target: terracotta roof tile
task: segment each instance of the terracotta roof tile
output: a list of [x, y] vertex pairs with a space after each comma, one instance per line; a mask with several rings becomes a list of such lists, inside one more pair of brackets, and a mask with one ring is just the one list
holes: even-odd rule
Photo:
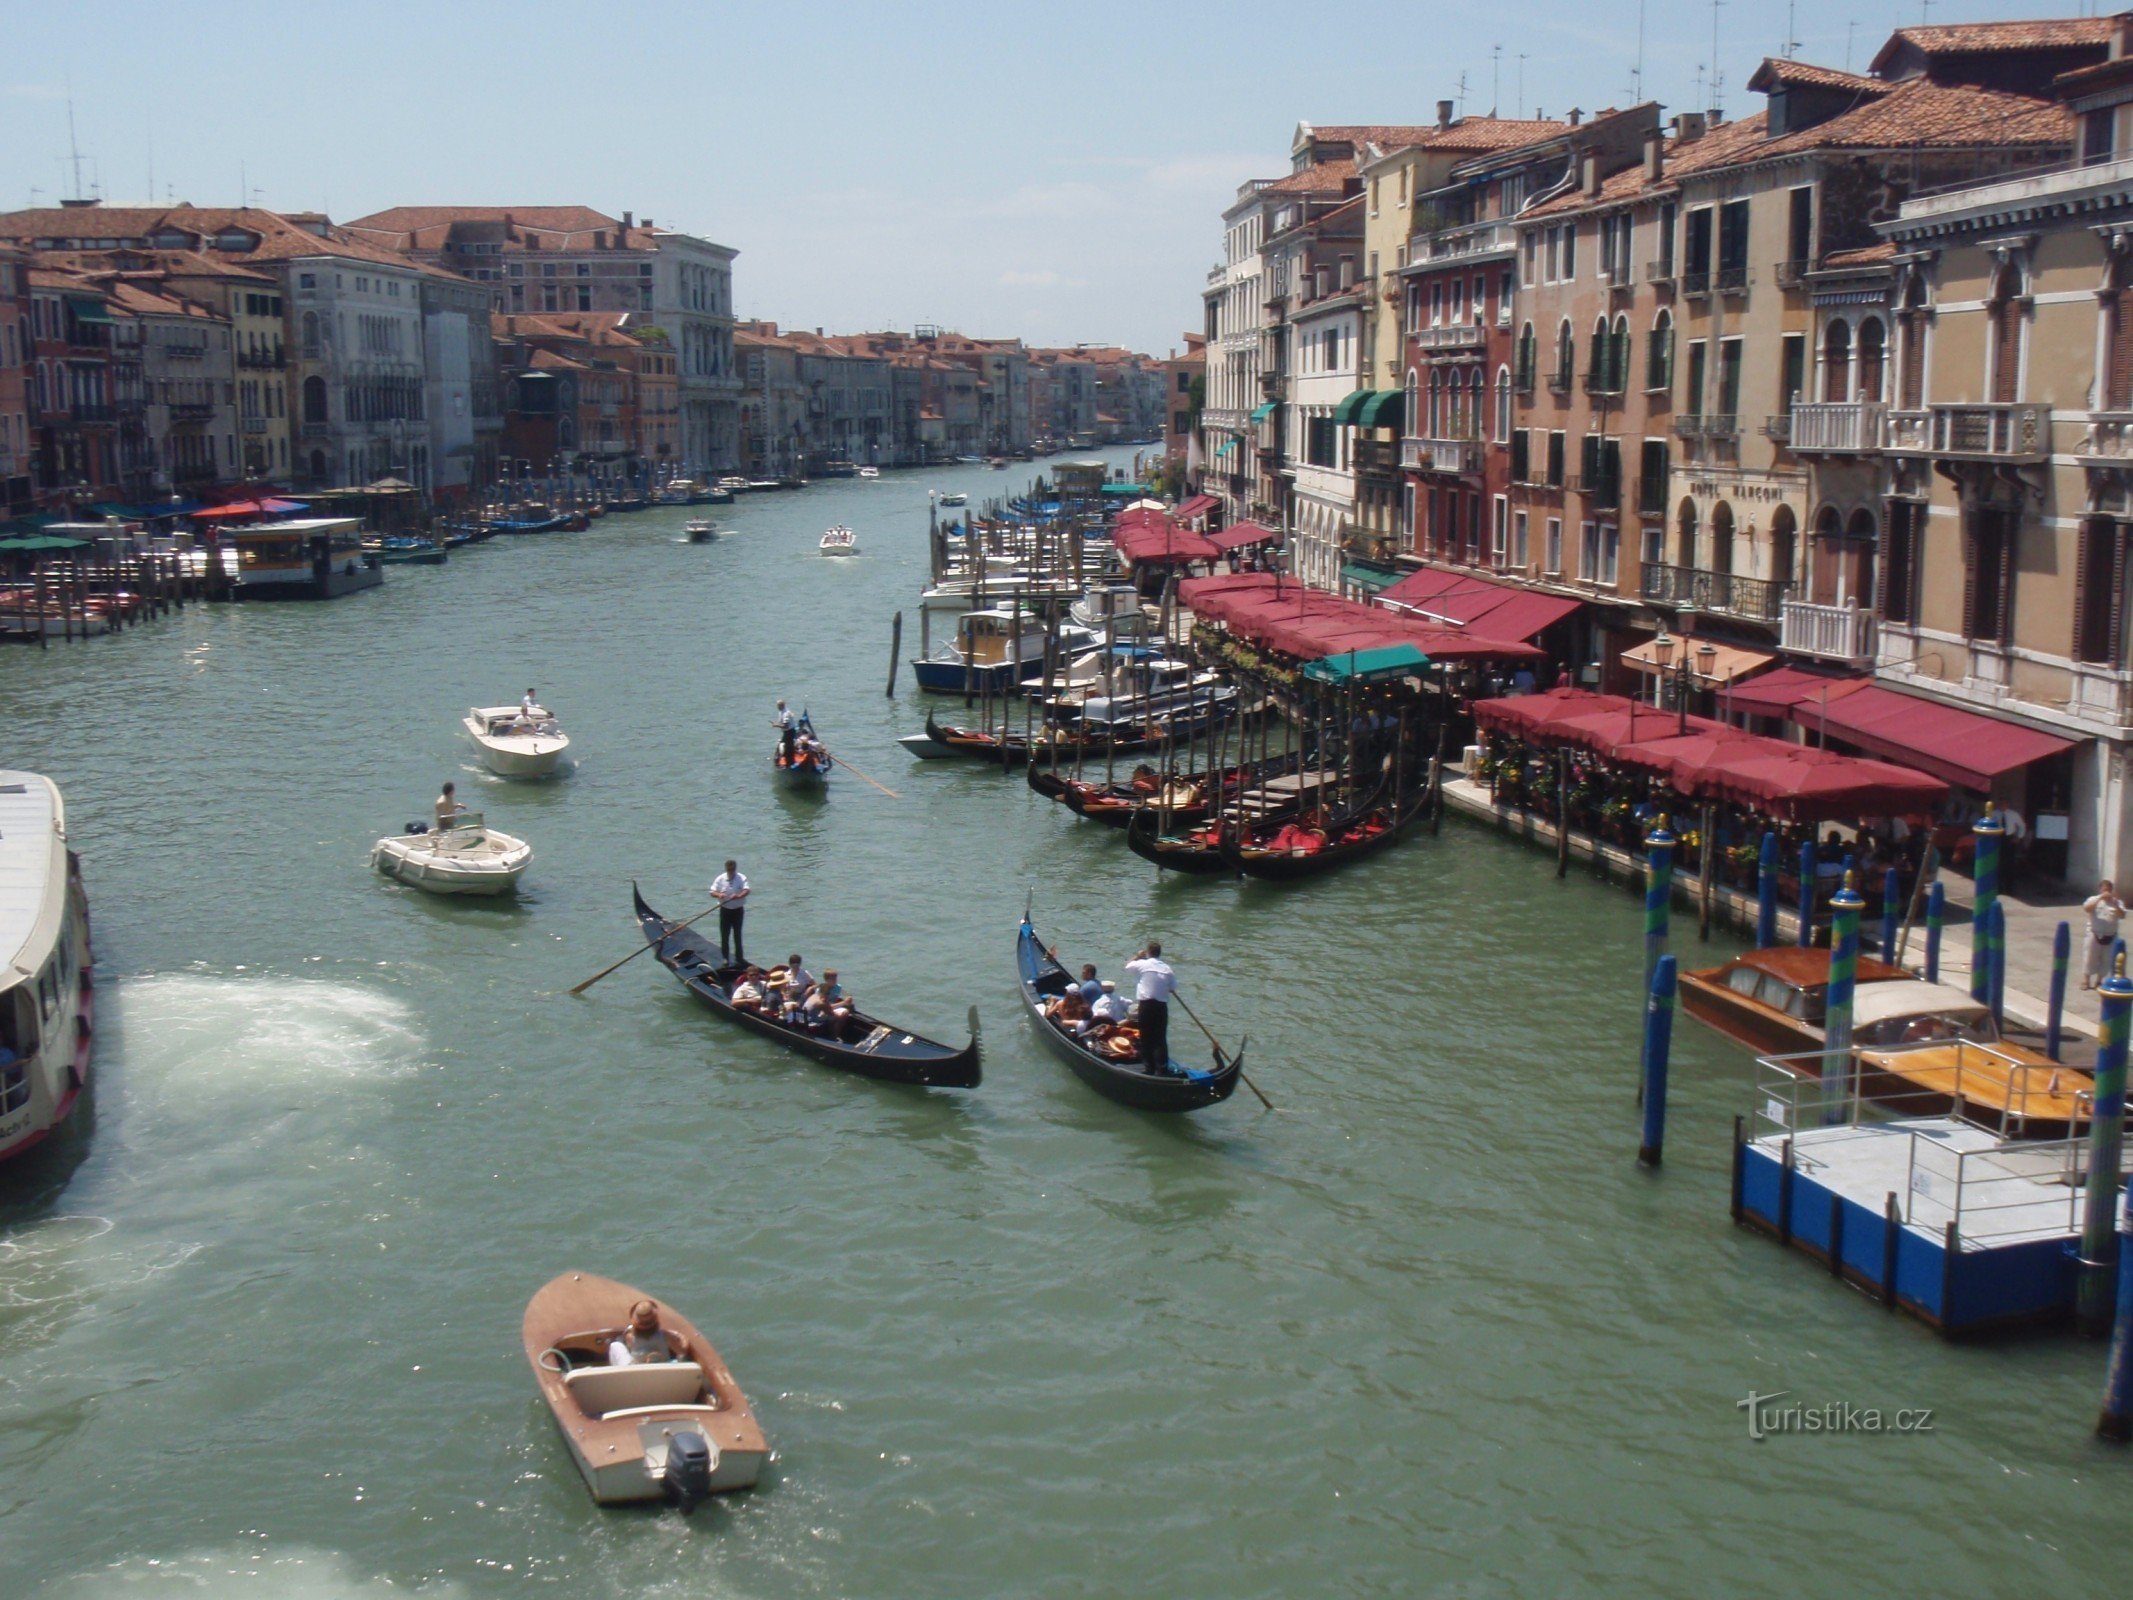
[[1872, 63], [1877, 71], [1901, 40], [1927, 56], [2108, 45], [2111, 23], [2109, 17], [2004, 21], [1897, 28]]
[[1337, 195], [1343, 193], [1350, 183], [1358, 182], [1355, 162], [1347, 157], [1313, 165], [1268, 185], [1261, 193], [1280, 195]]
[[1884, 264], [1893, 260], [1897, 252], [1895, 241], [1884, 240], [1868, 246], [1832, 253], [1823, 260], [1823, 270], [1840, 270], [1869, 267]]
[[[276, 262], [318, 256], [331, 256], [389, 266], [455, 282], [467, 281], [355, 236], [346, 229], [319, 221], [317, 233], [278, 213], [257, 208], [202, 208], [193, 206], [109, 208], [99, 206], [75, 208], [41, 208], [0, 214], [0, 239], [151, 239], [164, 232], [180, 232], [198, 239], [215, 255], [247, 262]], [[256, 247], [242, 251], [213, 251], [215, 236], [238, 229], [258, 238]]]
[[1939, 84], [1923, 78], [1897, 84], [1887, 93], [1822, 124], [1767, 142], [1763, 149], [1772, 155], [1821, 148], [1957, 148], [1979, 146], [2036, 147], [2070, 143], [2074, 130], [2070, 114], [2053, 102], [1972, 86]]
[[1892, 86], [1881, 80], [1787, 58], [1766, 58], [1746, 85], [1753, 92], [1766, 93], [1775, 87], [1797, 85], [1853, 91], [1862, 94], [1880, 94], [1888, 92]]

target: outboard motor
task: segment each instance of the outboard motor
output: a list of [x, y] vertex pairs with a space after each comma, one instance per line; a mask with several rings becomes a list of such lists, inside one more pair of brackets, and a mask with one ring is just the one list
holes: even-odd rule
[[666, 1460], [663, 1476], [663, 1485], [667, 1498], [684, 1511], [691, 1510], [696, 1503], [711, 1492], [712, 1475], [716, 1462], [716, 1452], [702, 1433], [692, 1430], [668, 1433]]
[[419, 836], [428, 834], [430, 830], [430, 824], [423, 821], [417, 820], [406, 823], [405, 832], [408, 836]]

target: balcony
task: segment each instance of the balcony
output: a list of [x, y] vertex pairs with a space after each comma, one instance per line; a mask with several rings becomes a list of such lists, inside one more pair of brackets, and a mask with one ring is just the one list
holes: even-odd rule
[[1611, 510], [1619, 507], [1621, 496], [1619, 479], [1604, 476], [1588, 478], [1582, 475], [1571, 475], [1565, 480], [1564, 487], [1568, 492], [1582, 496], [1589, 510]]
[[213, 404], [206, 402], [174, 402], [167, 406], [171, 422], [206, 422], [212, 418]]
[[1583, 390], [1588, 396], [1603, 397], [1617, 397], [1623, 393], [1626, 387], [1624, 374], [1598, 369], [1588, 371], [1583, 382]]
[[1796, 289], [1801, 286], [1807, 273], [1813, 269], [1814, 264], [1811, 259], [1801, 259], [1777, 262], [1774, 272], [1774, 280], [1778, 288], [1786, 290]]
[[1646, 282], [1656, 286], [1672, 286], [1677, 278], [1675, 263], [1669, 259], [1647, 263], [1645, 270]]
[[1573, 372], [1569, 367], [1551, 371], [1547, 376], [1547, 386], [1550, 391], [1559, 394], [1568, 394], [1573, 386]]
[[1760, 426], [1761, 435], [1779, 444], [1788, 444], [1791, 437], [1792, 424], [1790, 413], [1766, 416]]
[[308, 439], [323, 439], [329, 434], [330, 424], [325, 421], [312, 421], [306, 420], [300, 426], [301, 437]]
[[1744, 265], [1743, 266], [1722, 267], [1717, 275], [1719, 291], [1723, 294], [1732, 295], [1745, 293], [1751, 281], [1749, 271]]
[[1681, 275], [1679, 282], [1682, 293], [1686, 298], [1695, 299], [1707, 297], [1711, 293], [1712, 277], [1709, 272], [1688, 272]]
[[1488, 254], [1510, 254], [1516, 241], [1511, 226], [1501, 222], [1491, 222], [1435, 232], [1423, 239], [1409, 241], [1408, 260], [1439, 261]]
[[1669, 509], [1670, 479], [1663, 473], [1639, 477], [1636, 499], [1636, 509], [1639, 514], [1649, 516], [1664, 516]]
[[1423, 437], [1409, 436], [1401, 441], [1401, 465], [1410, 470], [1450, 475], [1473, 475], [1482, 471], [1482, 444], [1478, 439]]
[[1355, 471], [1360, 475], [1375, 475], [1389, 477], [1397, 473], [1401, 465], [1401, 449], [1391, 441], [1367, 439], [1357, 439], [1353, 458]]
[[1631, 287], [1634, 280], [1633, 269], [1627, 261], [1615, 262], [1602, 262], [1598, 274], [1602, 283], [1611, 290], [1623, 290]]
[[2133, 725], [2133, 674], [2098, 663], [2075, 662], [2068, 710], [2076, 715], [2120, 727]]
[[2123, 466], [2133, 462], [2133, 412], [2096, 411], [2089, 413], [2089, 431], [2076, 445], [2073, 453], [2080, 459], [2101, 464]]
[[164, 346], [164, 354], [169, 360], [186, 361], [198, 361], [203, 360], [206, 352], [203, 346], [181, 344]]
[[1887, 414], [1886, 449], [1893, 454], [1916, 455], [1939, 459], [2036, 463], [2048, 459], [2051, 445], [2051, 407], [2024, 403], [1955, 403], [1932, 405], [1921, 411], [1892, 411]]
[[1694, 610], [1725, 614], [1746, 620], [1765, 623], [1776, 623], [1791, 585], [1705, 569], [1644, 562], [1642, 569], [1643, 593], [1647, 600]]
[[1870, 666], [1875, 658], [1877, 618], [1863, 607], [1819, 604], [1787, 599], [1782, 602], [1779, 645], [1784, 652], [1855, 666]]
[[236, 364], [239, 368], [261, 370], [284, 370], [288, 363], [281, 348], [277, 347], [271, 351], [241, 352], [236, 356]]
[[248, 436], [255, 435], [264, 435], [267, 431], [267, 419], [259, 416], [244, 416], [240, 422], [241, 431]]
[[1479, 349], [1485, 344], [1486, 328], [1477, 324], [1452, 324], [1418, 330], [1414, 337], [1418, 348], [1424, 350], [1446, 350]]
[[1513, 385], [1515, 392], [1522, 396], [1529, 396], [1534, 392], [1535, 378], [1533, 370], [1529, 367], [1522, 367], [1514, 370]]
[[1790, 415], [1790, 444], [1797, 453], [1873, 453], [1882, 450], [1886, 429], [1887, 409], [1881, 402], [1794, 402]]

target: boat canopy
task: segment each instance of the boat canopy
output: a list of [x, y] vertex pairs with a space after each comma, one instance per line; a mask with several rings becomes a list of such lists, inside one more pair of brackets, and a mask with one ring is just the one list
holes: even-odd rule
[[1379, 682], [1411, 675], [1430, 667], [1429, 657], [1413, 644], [1399, 644], [1326, 657], [1308, 664], [1303, 670], [1306, 678], [1329, 683]]

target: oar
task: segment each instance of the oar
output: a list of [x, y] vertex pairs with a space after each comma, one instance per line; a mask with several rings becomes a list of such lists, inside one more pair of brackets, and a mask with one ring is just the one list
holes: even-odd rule
[[900, 795], [857, 768], [845, 758], [832, 755], [830, 759], [836, 765], [841, 766], [889, 797], [893, 799], [901, 799]]
[[[1189, 1016], [1209, 1039], [1219, 1058], [1228, 1059], [1226, 1052], [1212, 1033], [1184, 999], [1174, 988], [1173, 995]], [[1251, 1079], [1239, 1069], [1239, 1077], [1261, 1101], [1264, 1107], [1271, 1112], [1274, 1108], [1271, 1102]]]
[[[579, 995], [646, 950], [652, 948], [661, 941], [648, 941], [617, 962], [567, 991], [568, 995]], [[667, 936], [680, 932], [720, 907], [715, 904], [686, 921], [669, 928]]]

